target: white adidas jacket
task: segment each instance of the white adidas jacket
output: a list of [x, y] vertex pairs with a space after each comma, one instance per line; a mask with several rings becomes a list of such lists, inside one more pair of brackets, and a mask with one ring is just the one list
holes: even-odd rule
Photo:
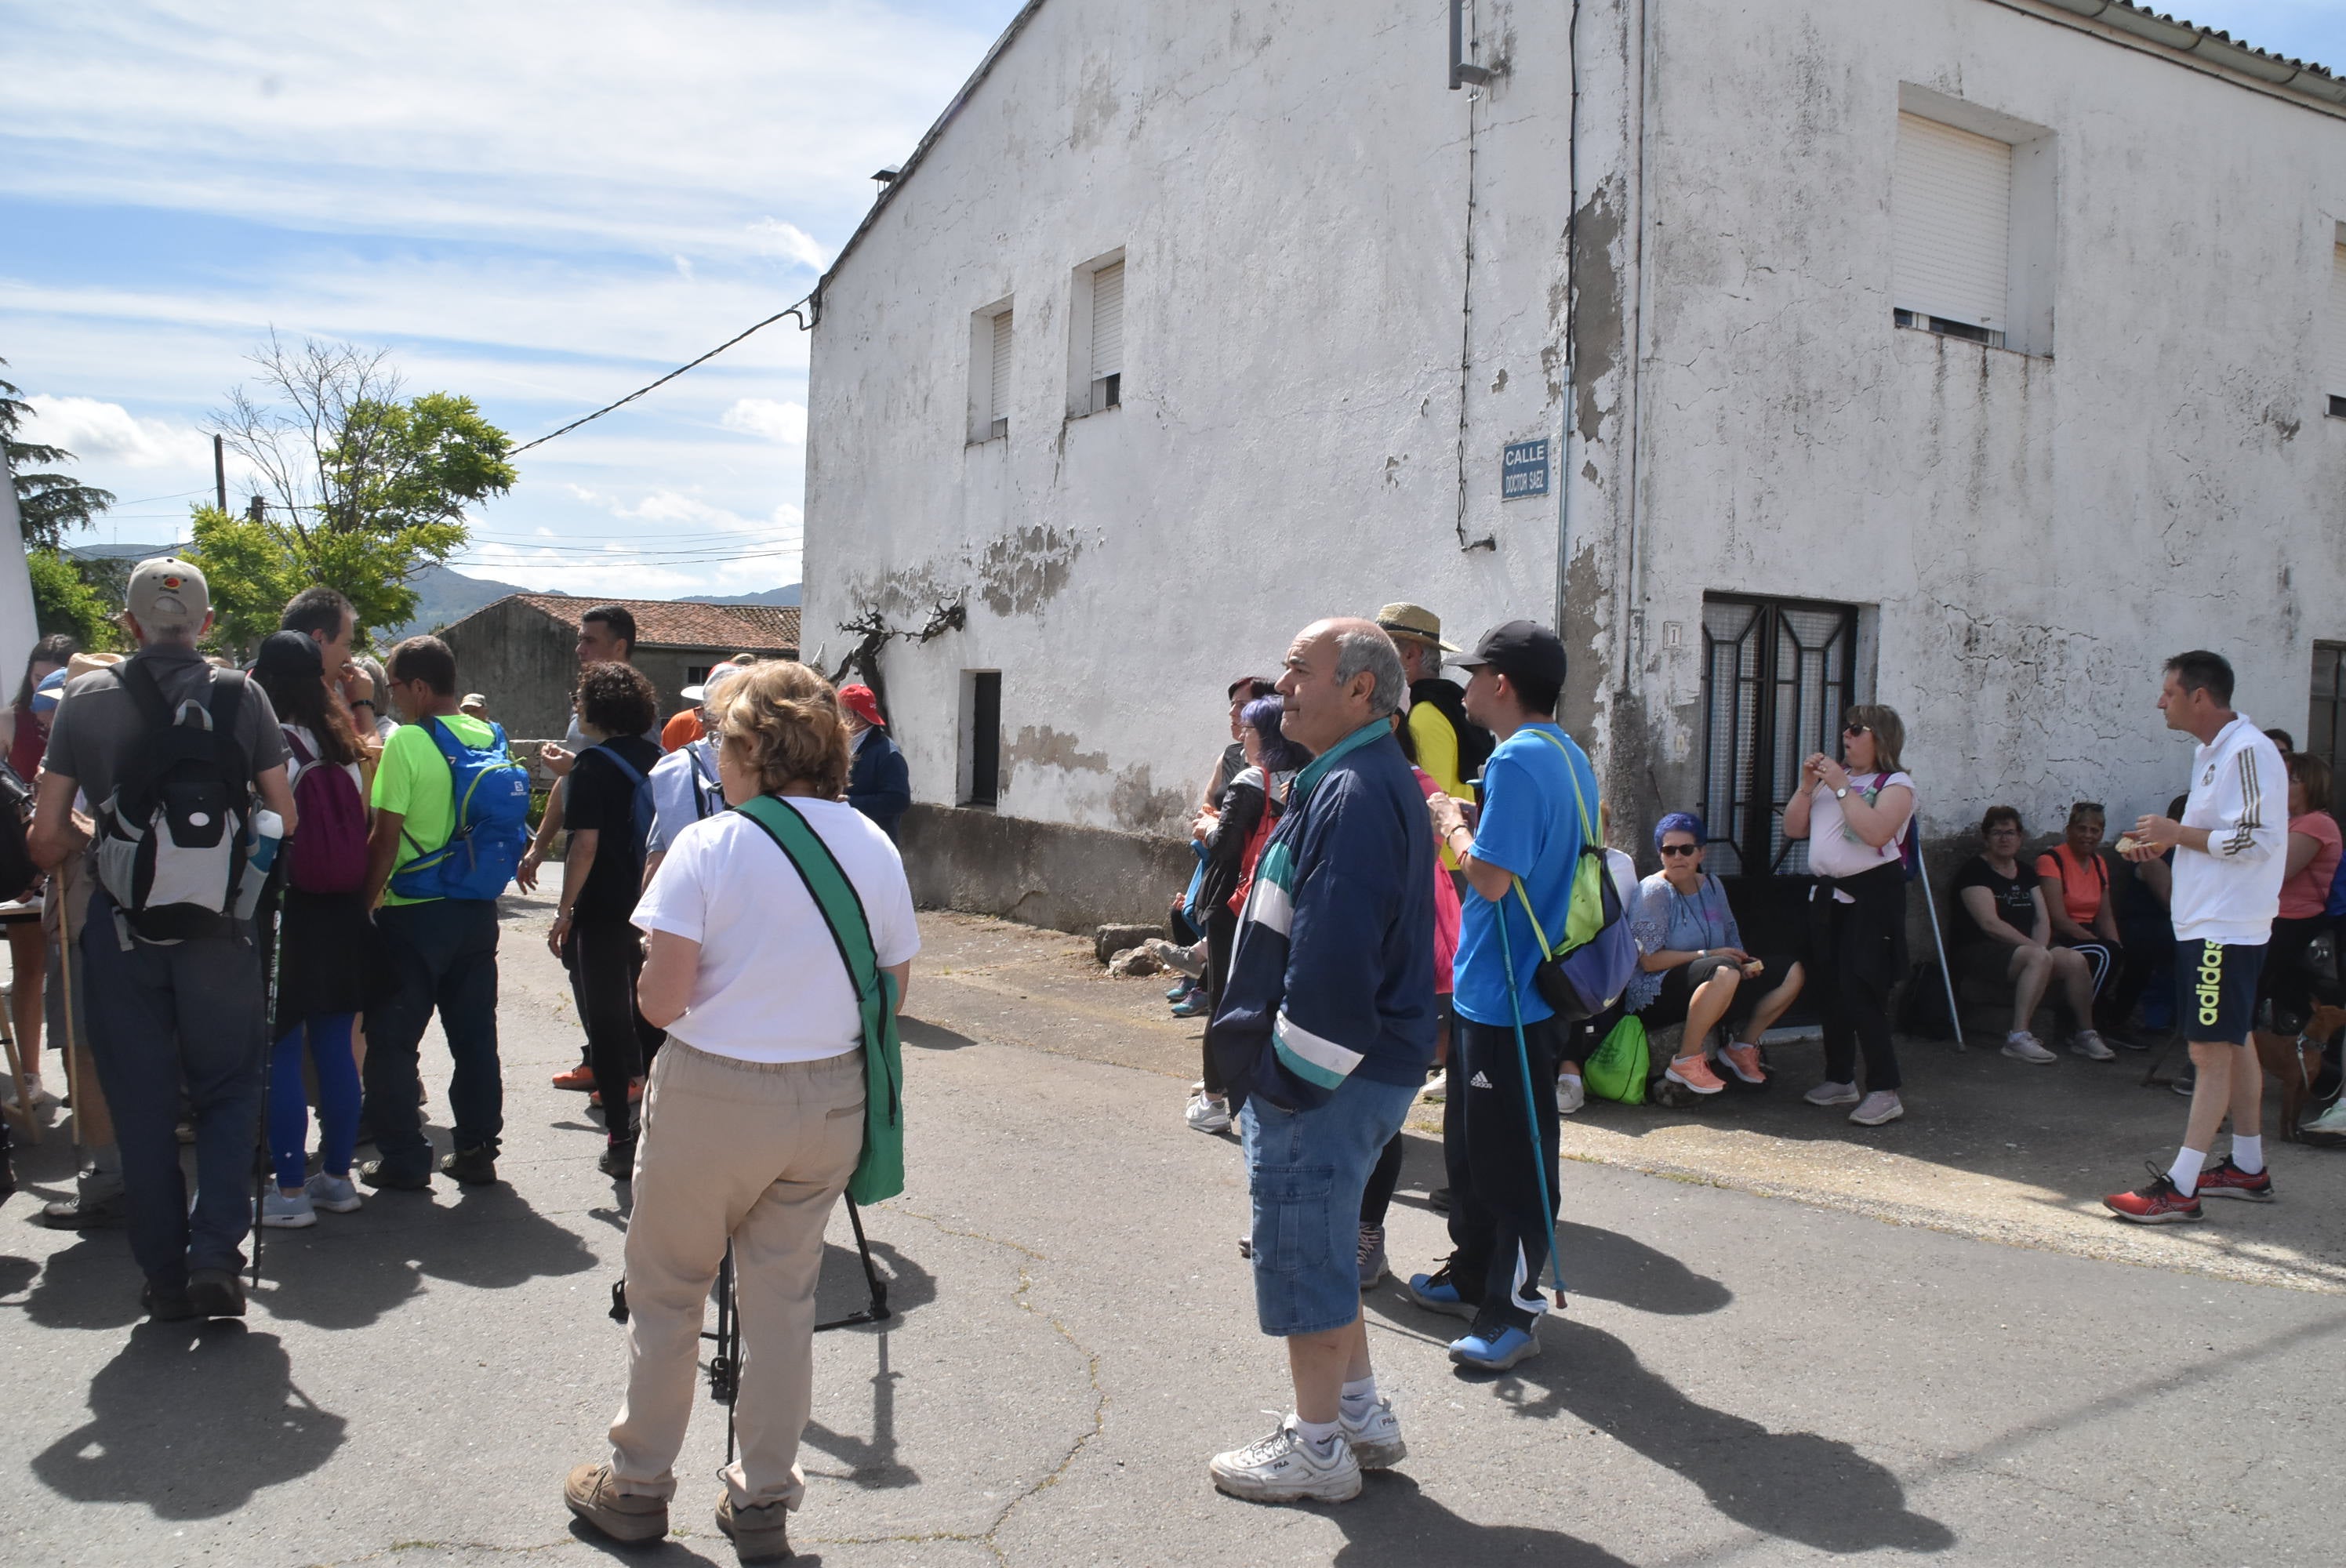
[[2286, 870], [2288, 777], [2277, 748], [2245, 714], [2238, 714], [2209, 744], [2197, 748], [2183, 826], [2208, 830], [2208, 850], [2178, 848], [2173, 866], [2171, 913], [2177, 940], [2258, 946], [2268, 943]]

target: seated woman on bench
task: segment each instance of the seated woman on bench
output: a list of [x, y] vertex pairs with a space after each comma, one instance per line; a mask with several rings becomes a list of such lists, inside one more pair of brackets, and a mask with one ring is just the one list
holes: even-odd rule
[[1717, 1093], [1725, 1084], [1708, 1065], [1707, 1046], [1712, 1032], [1723, 1020], [1736, 1026], [1718, 1054], [1731, 1073], [1749, 1085], [1766, 1082], [1757, 1042], [1799, 996], [1805, 977], [1800, 964], [1785, 956], [1755, 957], [1746, 948], [1719, 879], [1702, 870], [1707, 835], [1699, 817], [1678, 811], [1663, 817], [1654, 834], [1664, 869], [1641, 881], [1629, 917], [1640, 954], [1639, 972], [1633, 976], [1625, 1002], [1650, 1033], [1683, 1022], [1683, 1047], [1664, 1075], [1698, 1094]]
[[1984, 815], [1981, 825], [1984, 850], [1957, 873], [1957, 916], [1950, 922], [1956, 949], [1949, 958], [1956, 978], [2011, 987], [2013, 1013], [2004, 1055], [2041, 1065], [2057, 1059], [2029, 1029], [2034, 1013], [2052, 982], [2060, 981], [2077, 1025], [2071, 1050], [2091, 1060], [2108, 1060], [2115, 1054], [2093, 1029], [2094, 972], [2079, 949], [2052, 944], [2053, 924], [2036, 868], [2019, 858], [2025, 835], [2019, 813], [2010, 806], [1992, 806]]

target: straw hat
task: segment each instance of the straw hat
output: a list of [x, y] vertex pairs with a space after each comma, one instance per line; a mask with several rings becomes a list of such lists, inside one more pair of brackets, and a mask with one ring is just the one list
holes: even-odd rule
[[1374, 618], [1379, 627], [1396, 639], [1404, 638], [1430, 645], [1446, 652], [1460, 652], [1456, 647], [1442, 640], [1440, 617], [1420, 606], [1404, 602], [1384, 605]]

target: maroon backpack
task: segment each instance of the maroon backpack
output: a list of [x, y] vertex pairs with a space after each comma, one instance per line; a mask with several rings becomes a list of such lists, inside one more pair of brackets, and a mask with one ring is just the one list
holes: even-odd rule
[[369, 833], [365, 803], [359, 789], [342, 767], [320, 764], [290, 725], [282, 729], [288, 745], [302, 767], [294, 791], [297, 820], [295, 832], [288, 847], [288, 873], [292, 888], [307, 892], [328, 895], [357, 891], [363, 887], [368, 868]]

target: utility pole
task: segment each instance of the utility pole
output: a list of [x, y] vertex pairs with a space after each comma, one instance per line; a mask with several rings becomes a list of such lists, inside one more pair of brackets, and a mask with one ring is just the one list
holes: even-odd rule
[[213, 438], [215, 466], [217, 507], [225, 515], [227, 509], [227, 499], [224, 460], [224, 443], [222, 435], [216, 433]]

